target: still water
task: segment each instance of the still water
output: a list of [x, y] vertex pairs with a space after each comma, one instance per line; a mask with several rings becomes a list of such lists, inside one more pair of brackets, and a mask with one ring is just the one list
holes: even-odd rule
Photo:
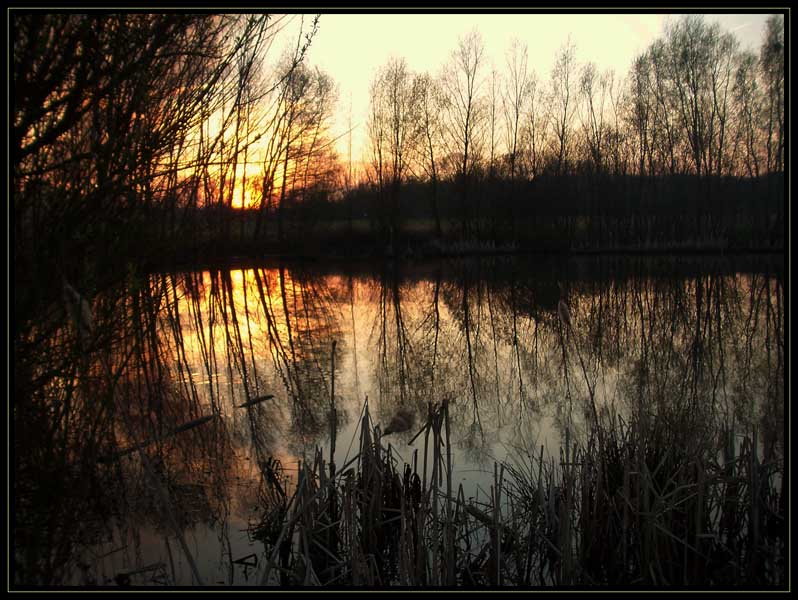
[[[68, 523], [37, 525], [51, 528], [46, 564], [37, 576], [54, 584], [196, 585], [192, 560], [205, 585], [255, 585], [266, 560], [256, 533], [264, 513], [264, 480], [272, 467], [282, 471], [289, 489], [300, 462], [315, 461], [318, 448], [329, 461], [331, 449], [331, 406], [337, 413], [334, 462], [343, 469], [357, 452], [360, 421], [366, 404], [372, 421], [384, 430], [399, 409], [416, 417], [407, 430], [385, 436], [400, 463], [417, 461], [424, 437], [415, 438], [430, 404], [449, 401], [454, 472], [467, 497], [484, 498], [492, 480], [495, 461], [518, 462], [542, 448], [554, 456], [567, 434], [578, 440], [593, 397], [602, 419], [619, 419], [641, 410], [655, 416], [685, 405], [710, 437], [725, 427], [760, 429], [764, 456], [782, 456], [784, 439], [784, 294], [782, 261], [774, 258], [666, 258], [504, 259], [350, 265], [271, 264], [130, 276], [124, 287], [92, 301], [96, 322], [114, 323], [90, 363], [77, 368], [93, 375], [78, 387], [85, 402], [94, 387], [110, 390], [108, 402], [127, 408], [130, 416], [105, 428], [97, 422], [84, 422], [77, 446], [91, 447], [99, 475], [83, 490], [67, 490], [51, 502], [69, 504], [71, 492], [93, 497]], [[166, 499], [150, 486], [136, 446], [144, 448], [150, 468], [162, 477]]]

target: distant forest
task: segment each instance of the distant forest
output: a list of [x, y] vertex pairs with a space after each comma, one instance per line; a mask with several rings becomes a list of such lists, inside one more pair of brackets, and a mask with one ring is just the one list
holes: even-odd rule
[[782, 249], [784, 236], [785, 96], [784, 15], [770, 16], [758, 53], [741, 49], [737, 38], [696, 14], [673, 20], [643, 54], [631, 58], [628, 73], [601, 72], [593, 63], [576, 63], [576, 40], [564, 42], [547, 74], [529, 69], [527, 47], [515, 40], [495, 70], [487, 62], [483, 41], [476, 30], [462, 37], [438, 73], [413, 73], [402, 58], [390, 59], [373, 77], [367, 123], [368, 155], [363, 163], [338, 155], [331, 122], [339, 109], [336, 82], [305, 59], [323, 18], [303, 16], [303, 32], [282, 55], [274, 42], [290, 17], [263, 15], [56, 13], [11, 11], [12, 110], [10, 135], [15, 279], [36, 287], [59, 281], [58, 273], [74, 281], [116, 271], [129, 260], [267, 250], [287, 254], [309, 252], [345, 254], [353, 248], [388, 255], [417, 251], [521, 250]]
[[[520, 226], [530, 227], [540, 237], [547, 225], [592, 247], [686, 240], [720, 240], [756, 222], [760, 232], [771, 229], [782, 218], [784, 155], [784, 37], [782, 17], [770, 16], [759, 55], [739, 49], [738, 39], [694, 14], [669, 24], [660, 38], [634, 60], [626, 77], [599, 71], [593, 63], [576, 64], [574, 45], [570, 40], [558, 51], [548, 80], [528, 68], [527, 48], [516, 41], [508, 49], [504, 71], [486, 70], [483, 44], [477, 31], [464, 37], [438, 78], [409, 72], [403, 59], [390, 60], [373, 80], [368, 128], [373, 158], [366, 179], [354, 192], [363, 208], [369, 207], [385, 230], [399, 230], [404, 216], [434, 217], [437, 234], [441, 233], [441, 215], [458, 219], [464, 239], [475, 235], [517, 240]], [[422, 209], [424, 198], [431, 208]]]

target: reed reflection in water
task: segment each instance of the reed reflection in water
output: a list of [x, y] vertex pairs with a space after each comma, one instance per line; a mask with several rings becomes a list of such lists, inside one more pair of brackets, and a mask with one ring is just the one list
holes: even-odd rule
[[[440, 262], [412, 267], [395, 263], [325, 272], [319, 268], [286, 265], [137, 276], [92, 301], [95, 332], [87, 339], [54, 315], [50, 325], [30, 330], [28, 344], [45, 344], [25, 353], [17, 396], [31, 399], [16, 411], [15, 574], [19, 583], [260, 584], [273, 547], [278, 565], [289, 565], [291, 548], [278, 540], [299, 475], [310, 465], [334, 464], [343, 472], [362, 449], [364, 399], [374, 423], [393, 430], [382, 442], [403, 462], [419, 466], [426, 442], [417, 435], [436, 405], [445, 405], [454, 482], [466, 499], [489, 504], [495, 492], [494, 460], [506, 464], [516, 476], [543, 467], [543, 456], [558, 456], [565, 447], [564, 466], [577, 461], [570, 448], [588, 444], [597, 422], [623, 430], [624, 424], [675, 423], [682, 437], [661, 443], [695, 445], [732, 433], [758, 431], [754, 443], [763, 464], [784, 464], [784, 295], [781, 266], [741, 270], [728, 261], [643, 261], [630, 264], [598, 260], [542, 263], [497, 260]], [[575, 571], [562, 556], [557, 577], [541, 569], [540, 582], [568, 583]], [[395, 432], [397, 414], [417, 424]], [[297, 583], [278, 568], [275, 583]], [[424, 463], [423, 486], [427, 489], [433, 476]], [[785, 490], [776, 470], [770, 485]], [[739, 441], [726, 446], [732, 454], [741, 452]], [[61, 351], [61, 364], [46, 360]]]

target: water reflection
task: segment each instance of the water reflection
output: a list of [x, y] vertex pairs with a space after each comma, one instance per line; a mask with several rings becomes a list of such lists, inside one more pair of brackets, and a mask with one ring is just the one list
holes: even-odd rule
[[[493, 461], [544, 448], [556, 455], [566, 436], [578, 439], [591, 419], [673, 419], [689, 430], [684, 439], [705, 439], [727, 428], [760, 428], [764, 461], [780, 461], [784, 455], [784, 291], [780, 264], [741, 268], [730, 261], [551, 262], [496, 259], [410, 266], [389, 262], [374, 270], [267, 267], [136, 276], [93, 300], [95, 333], [85, 340], [55, 312], [19, 337], [15, 413], [15, 580], [22, 584], [254, 584], [264, 564], [263, 543], [274, 546], [299, 465], [330, 454], [330, 420], [335, 423], [334, 463], [343, 468], [357, 451], [356, 431], [365, 397], [383, 430], [400, 410], [425, 417], [430, 403], [449, 402], [456, 473], [469, 497], [488, 494]], [[384, 438], [406, 462], [413, 461], [415, 427]], [[567, 323], [557, 312], [561, 301], [568, 309]]]

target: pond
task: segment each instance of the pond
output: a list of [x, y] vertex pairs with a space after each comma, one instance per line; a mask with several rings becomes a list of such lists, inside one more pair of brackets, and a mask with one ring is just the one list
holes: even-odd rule
[[341, 472], [356, 465], [366, 415], [399, 465], [410, 464], [429, 483], [424, 426], [430, 413], [445, 402], [453, 491], [474, 502], [490, 502], [498, 468], [529, 469], [537, 456], [558, 457], [563, 446], [586, 444], [592, 419], [619, 425], [637, 419], [685, 419], [692, 436], [707, 438], [757, 431], [756, 446], [763, 462], [784, 460], [784, 285], [782, 260], [777, 257], [586, 257], [563, 259], [530, 256], [401, 263], [265, 263], [152, 274], [130, 273], [122, 285], [92, 298], [90, 329], [68, 321], [62, 308], [42, 324], [38, 351], [21, 365], [31, 385], [21, 391], [28, 402], [15, 408], [15, 582], [24, 585], [260, 585], [272, 550], [263, 538], [276, 488], [289, 497], [303, 465], [334, 463]]

